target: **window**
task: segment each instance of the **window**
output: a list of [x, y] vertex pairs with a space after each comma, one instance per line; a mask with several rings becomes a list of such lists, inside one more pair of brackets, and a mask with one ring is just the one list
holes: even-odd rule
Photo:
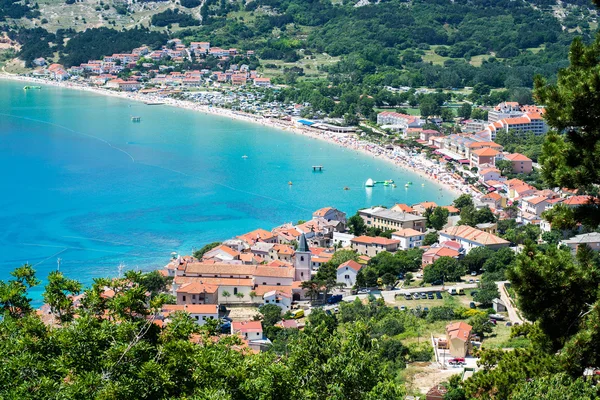
[[195, 316], [195, 319], [198, 320], [199, 320], [199, 316]]
[[196, 295], [194, 293], [192, 296], [193, 301], [194, 300], [196, 299]]
[[300, 259], [300, 261], [304, 261], [304, 256], [301, 256]]
[[345, 275], [344, 279], [345, 278], [346, 279], [350, 279], [350, 276], [349, 275]]
[[186, 302], [184, 301], [186, 301], [186, 297], [184, 294], [182, 297], [182, 301]]
[[235, 296], [238, 292], [238, 291], [237, 287], [234, 287], [233, 293]]
[[301, 271], [301, 277], [305, 276], [304, 275], [303, 271], [302, 273]]
[[266, 285], [266, 282], [261, 283], [264, 285]]
[[279, 282], [278, 281], [277, 286], [280, 286], [282, 284]]

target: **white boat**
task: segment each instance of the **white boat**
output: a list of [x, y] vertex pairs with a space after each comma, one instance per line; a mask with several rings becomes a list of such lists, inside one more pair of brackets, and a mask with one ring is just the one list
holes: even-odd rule
[[249, 157], [247, 155], [243, 155], [242, 157], [243, 159], [247, 159]]
[[368, 187], [373, 187], [374, 185], [374, 181], [370, 178], [366, 181], [365, 186]]

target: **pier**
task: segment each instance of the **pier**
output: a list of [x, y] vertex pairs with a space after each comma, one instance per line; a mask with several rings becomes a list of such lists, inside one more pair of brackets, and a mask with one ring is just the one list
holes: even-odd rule
[[322, 172], [323, 168], [323, 166], [321, 165], [315, 165], [317, 166], [312, 166], [313, 170], [313, 172], [320, 171], [318, 172]]

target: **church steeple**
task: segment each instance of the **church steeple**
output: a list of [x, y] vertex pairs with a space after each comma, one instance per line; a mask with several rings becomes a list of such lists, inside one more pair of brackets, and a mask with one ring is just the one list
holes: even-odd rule
[[311, 252], [309, 248], [308, 243], [306, 239], [305, 234], [302, 234], [299, 239], [298, 246], [294, 256], [295, 278], [296, 281], [306, 281], [311, 279]]
[[310, 251], [304, 232], [300, 237], [297, 250], [299, 252], [310, 252]]

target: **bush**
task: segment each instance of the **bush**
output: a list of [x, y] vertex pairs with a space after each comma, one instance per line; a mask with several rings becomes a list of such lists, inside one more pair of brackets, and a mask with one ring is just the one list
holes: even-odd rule
[[429, 342], [421, 344], [410, 344], [408, 347], [408, 357], [411, 362], [422, 361], [422, 362], [431, 361], [433, 354], [433, 350]]
[[455, 313], [453, 308], [446, 306], [440, 306], [436, 307], [432, 307], [429, 312], [426, 318], [428, 322], [433, 322], [443, 320], [451, 320], [456, 318]]

